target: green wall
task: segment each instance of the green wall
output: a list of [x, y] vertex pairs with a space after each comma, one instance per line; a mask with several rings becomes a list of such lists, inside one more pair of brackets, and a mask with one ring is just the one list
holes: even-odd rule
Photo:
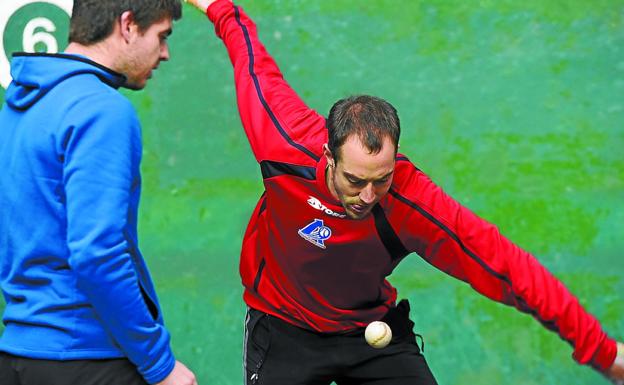
[[[624, 150], [624, 0], [429, 1], [295, 0], [248, 0], [239, 2], [258, 23], [260, 34], [290, 83], [312, 107], [325, 114], [335, 100], [352, 93], [369, 93], [384, 97], [398, 108], [403, 128], [401, 151], [461, 202], [500, 227], [501, 231], [536, 256], [578, 296], [611, 335], [624, 339]], [[152, 270], [178, 357], [196, 371], [201, 384], [240, 384], [244, 310], [237, 268], [241, 239], [249, 215], [262, 191], [260, 174], [242, 131], [236, 108], [231, 68], [225, 51], [206, 18], [187, 6], [170, 39], [172, 60], [162, 64], [146, 91], [125, 93], [134, 102], [144, 126], [144, 187], [140, 224], [141, 247]], [[571, 358], [571, 347], [530, 317], [481, 297], [467, 286], [430, 267], [416, 255], [411, 255], [390, 278], [402, 297], [410, 299], [417, 331], [425, 336], [427, 359], [441, 384], [608, 384], [591, 369], [577, 365]]]

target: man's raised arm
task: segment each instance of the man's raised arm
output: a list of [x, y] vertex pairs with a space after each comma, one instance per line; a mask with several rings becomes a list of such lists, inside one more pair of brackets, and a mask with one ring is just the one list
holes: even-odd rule
[[246, 15], [242, 9], [228, 0], [192, 0], [188, 1], [207, 14], [215, 26], [215, 32], [224, 42], [233, 65], [239, 111], [243, 125], [257, 161], [271, 160], [275, 161], [286, 160], [314, 165], [322, 153], [322, 144], [326, 142], [325, 118], [306, 105], [284, 79], [276, 63], [259, 40], [254, 22]]

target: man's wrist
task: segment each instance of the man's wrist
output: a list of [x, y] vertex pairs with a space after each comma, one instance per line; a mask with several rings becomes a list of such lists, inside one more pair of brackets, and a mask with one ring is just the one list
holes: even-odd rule
[[217, 0], [183, 0], [188, 3], [192, 5], [199, 10], [204, 13], [206, 13], [209, 6]]

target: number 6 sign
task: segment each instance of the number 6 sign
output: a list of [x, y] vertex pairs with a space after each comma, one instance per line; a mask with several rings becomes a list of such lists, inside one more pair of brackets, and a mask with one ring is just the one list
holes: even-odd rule
[[[11, 17], [13, 15], [24, 6], [34, 3], [47, 3], [57, 7], [64, 11], [67, 15], [71, 15], [73, 0], [2, 0], [2, 6], [0, 9], [0, 85], [4, 88], [8, 87], [11, 80], [9, 59], [5, 50], [5, 40], [4, 36]], [[33, 18], [27, 22], [21, 34], [21, 50], [28, 52], [35, 52], [35, 47], [43, 45], [47, 53], [54, 53], [58, 52], [58, 43], [53, 33], [57, 28], [53, 21], [44, 16], [40, 16]]]

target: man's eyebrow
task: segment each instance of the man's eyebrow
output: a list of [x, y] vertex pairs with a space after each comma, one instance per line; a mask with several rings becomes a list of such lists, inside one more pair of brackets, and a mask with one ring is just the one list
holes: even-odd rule
[[343, 171], [343, 174], [348, 178], [358, 181], [362, 181], [364, 179], [359, 178], [352, 174], [346, 171]]
[[[343, 171], [343, 174], [348, 178], [352, 179], [356, 181], [366, 181], [346, 171]], [[374, 179], [376, 180], [381, 180], [386, 178], [390, 176], [394, 173], [394, 170], [391, 171], [379, 178]]]

